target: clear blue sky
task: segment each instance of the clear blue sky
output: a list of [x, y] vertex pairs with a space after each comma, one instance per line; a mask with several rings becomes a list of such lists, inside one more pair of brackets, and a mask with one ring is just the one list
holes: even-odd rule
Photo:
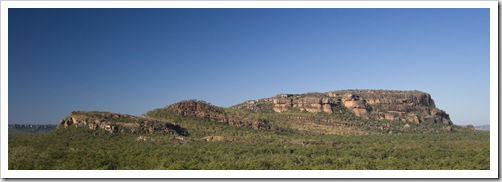
[[198, 99], [207, 101], [215, 105], [227, 107], [248, 100], [274, 96], [279, 93], [289, 93], [322, 92], [347, 89], [373, 89], [418, 90], [430, 93], [439, 108], [445, 110], [456, 124], [489, 124], [489, 9], [9, 9], [9, 123], [57, 123], [74, 110], [96, 110], [141, 115], [152, 109], [162, 107], [186, 99]]

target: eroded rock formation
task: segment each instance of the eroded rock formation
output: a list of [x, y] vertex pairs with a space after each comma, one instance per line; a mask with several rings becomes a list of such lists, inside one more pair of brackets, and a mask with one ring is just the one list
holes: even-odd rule
[[275, 112], [282, 112], [297, 109], [301, 111], [314, 112], [323, 112], [331, 114], [335, 112], [333, 108], [341, 106], [351, 111], [355, 116], [367, 119], [380, 120], [401, 121], [418, 123], [427, 122], [452, 124], [448, 114], [442, 110], [436, 108], [435, 104], [431, 97], [428, 93], [417, 91], [401, 91], [379, 90], [345, 90], [343, 91], [334, 91], [323, 93], [289, 94], [280, 94], [274, 97], [250, 101], [234, 106], [239, 109], [246, 109], [258, 111], [258, 108], [263, 110], [263, 107], [258, 107], [257, 103], [272, 103], [271, 109]]
[[61, 121], [59, 127], [66, 128], [71, 126], [87, 128], [94, 130], [98, 130], [99, 129], [107, 131], [111, 133], [156, 133], [173, 134], [186, 136], [189, 132], [184, 128], [172, 123], [162, 121], [152, 120], [146, 118], [123, 114], [119, 114], [107, 112], [95, 112], [97, 111], [89, 112], [75, 111], [70, 113], [70, 115]]

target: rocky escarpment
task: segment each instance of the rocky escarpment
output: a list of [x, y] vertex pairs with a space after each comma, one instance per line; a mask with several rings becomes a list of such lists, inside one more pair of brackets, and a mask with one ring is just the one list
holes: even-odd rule
[[178, 125], [171, 123], [162, 121], [152, 120], [146, 118], [123, 114], [119, 114], [107, 112], [88, 112], [74, 111], [67, 117], [60, 122], [59, 128], [66, 128], [72, 126], [92, 129], [93, 130], [98, 130], [98, 129], [110, 132], [111, 133], [159, 133], [180, 135], [184, 136], [188, 135], [188, 131]]
[[437, 108], [429, 93], [418, 91], [400, 91], [378, 90], [345, 90], [343, 91], [334, 91], [323, 93], [289, 94], [280, 94], [274, 97], [256, 100], [252, 100], [232, 107], [235, 108], [252, 110], [258, 112], [270, 111], [277, 112], [282, 112], [297, 109], [300, 111], [314, 112], [323, 112], [331, 114], [337, 114], [344, 111], [335, 109], [341, 107], [345, 108], [358, 117], [367, 119], [411, 122], [418, 123], [426, 122], [452, 124], [448, 114], [442, 110]]
[[189, 100], [187, 101], [183, 101], [173, 104], [161, 109], [168, 112], [172, 112], [179, 115], [189, 117], [194, 117], [206, 119], [210, 121], [214, 121], [236, 126], [250, 126], [255, 129], [259, 129], [268, 128], [268, 121], [261, 119], [251, 118], [247, 118], [240, 116], [234, 115], [230, 113], [223, 108], [217, 107], [203, 101]]

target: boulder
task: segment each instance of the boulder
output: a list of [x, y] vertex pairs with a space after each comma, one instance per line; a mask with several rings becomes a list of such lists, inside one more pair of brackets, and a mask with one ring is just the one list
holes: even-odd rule
[[453, 130], [452, 131], [452, 126], [444, 126], [446, 127], [442, 127], [442, 130], [446, 132], [452, 132]]
[[207, 137], [203, 137], [202, 139], [209, 142], [210, 141], [224, 141], [225, 139], [225, 137], [223, 136], [205, 136]]
[[472, 125], [466, 125], [465, 128], [469, 131], [475, 131], [476, 130], [474, 126]]

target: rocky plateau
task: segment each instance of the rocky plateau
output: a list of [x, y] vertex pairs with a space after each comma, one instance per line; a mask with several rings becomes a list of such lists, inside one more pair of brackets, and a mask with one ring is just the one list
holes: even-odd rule
[[[419, 91], [402, 91], [380, 90], [346, 90], [342, 91], [334, 91], [323, 93], [289, 94], [279, 94], [274, 97], [248, 101], [232, 107], [240, 109], [246, 109], [261, 112], [272, 110], [274, 112], [282, 112], [294, 109], [315, 113], [319, 112], [323, 112], [331, 114], [336, 114], [336, 107], [344, 107], [358, 117], [366, 119], [410, 122], [419, 123], [426, 122], [452, 124], [449, 115], [443, 110], [436, 108], [435, 104], [430, 94]], [[268, 109], [263, 106], [269, 106]]]

